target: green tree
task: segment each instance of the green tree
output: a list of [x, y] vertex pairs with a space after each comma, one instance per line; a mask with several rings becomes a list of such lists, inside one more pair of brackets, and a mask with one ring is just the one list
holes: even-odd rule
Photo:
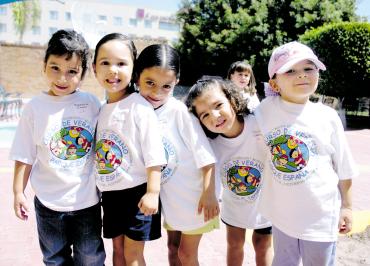
[[352, 99], [358, 97], [370, 97], [370, 23], [366, 22], [353, 22], [349, 23], [338, 23], [326, 25], [307, 32], [301, 37], [301, 41], [309, 45], [319, 55], [321, 60], [325, 63], [327, 70], [321, 73], [321, 80], [319, 84], [318, 92], [322, 94], [348, 99]]
[[24, 34], [28, 28], [38, 25], [41, 14], [41, 10], [39, 0], [29, 0], [25, 1], [19, 1], [12, 4], [13, 21], [15, 30], [19, 37], [19, 42], [22, 43]]
[[188, 0], [183, 2], [183, 6], [177, 14], [178, 19], [183, 26], [180, 39], [177, 47], [182, 57], [182, 74], [181, 79], [183, 84], [191, 84], [203, 74], [225, 76], [229, 65], [234, 61], [244, 59], [248, 60], [252, 65], [258, 81], [265, 81], [267, 77], [267, 62], [273, 48], [285, 42], [295, 40], [308, 29], [315, 28], [329, 22], [351, 21], [356, 19], [354, 14], [355, 6], [355, 0], [222, 0]]

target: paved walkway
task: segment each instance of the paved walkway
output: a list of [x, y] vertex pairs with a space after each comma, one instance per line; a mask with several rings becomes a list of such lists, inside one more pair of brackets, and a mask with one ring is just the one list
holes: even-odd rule
[[[34, 211], [32, 209], [28, 222], [23, 222], [16, 218], [13, 212], [12, 177], [13, 173], [13, 162], [7, 160], [9, 149], [5, 148], [0, 148], [0, 204], [1, 208], [0, 215], [0, 266], [38, 265], [42, 265], [42, 257], [39, 249], [36, 228]], [[355, 225], [354, 232], [362, 231], [370, 222], [370, 153], [369, 149], [370, 145], [370, 129], [360, 130], [347, 131], [346, 134], [354, 156], [360, 170], [360, 176], [353, 181], [353, 202], [355, 213]], [[202, 240], [200, 246], [200, 252], [199, 256], [201, 265], [225, 265], [226, 249], [225, 227], [222, 224], [220, 229], [205, 235]], [[147, 261], [147, 265], [152, 266], [167, 265], [166, 237], [164, 233], [161, 239], [151, 242], [146, 245], [145, 256]], [[249, 241], [246, 246], [246, 255], [244, 265], [254, 265], [254, 259], [252, 249]], [[107, 256], [106, 265], [111, 265], [111, 259], [112, 247], [110, 241], [105, 241], [106, 246]], [[32, 192], [29, 187], [26, 191], [31, 203], [32, 196]]]

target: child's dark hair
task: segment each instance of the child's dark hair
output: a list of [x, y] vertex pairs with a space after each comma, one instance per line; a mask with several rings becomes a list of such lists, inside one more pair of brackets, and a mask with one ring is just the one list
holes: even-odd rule
[[[247, 106], [247, 101], [244, 99], [239, 90], [233, 82], [219, 78], [207, 76], [203, 77], [199, 80], [191, 87], [185, 100], [185, 104], [194, 115], [199, 118], [196, 111], [195, 107], [193, 104], [195, 100], [203, 94], [207, 90], [219, 88], [225, 95], [234, 111], [238, 120], [243, 122], [243, 116], [248, 115], [250, 112]], [[214, 138], [218, 136], [218, 134], [210, 131], [201, 123], [202, 126], [207, 136], [207, 137]]]
[[235, 73], [236, 72], [248, 72], [250, 75], [250, 80], [248, 86], [248, 88], [244, 88], [245, 92], [247, 92], [253, 95], [256, 93], [257, 93], [256, 86], [256, 82], [253, 71], [252, 66], [245, 61], [236, 61], [230, 65], [227, 75], [227, 79], [230, 80], [231, 75]]
[[[126, 44], [129, 49], [131, 53], [131, 57], [134, 65], [136, 64], [137, 50], [135, 45], [133, 41], [127, 37], [127, 36], [120, 33], [111, 33], [106, 35], [101, 39], [100, 39], [95, 48], [95, 51], [93, 61], [93, 63], [95, 66], [100, 47], [104, 44], [110, 41], [114, 40], [118, 40], [122, 41]], [[128, 92], [134, 92], [135, 88], [133, 82], [133, 77], [132, 77], [128, 88]]]
[[44, 62], [46, 64], [50, 56], [50, 55], [54, 55], [59, 56], [67, 55], [67, 61], [75, 54], [78, 56], [81, 61], [82, 70], [81, 79], [83, 79], [87, 71], [90, 58], [90, 54], [89, 47], [82, 35], [73, 30], [69, 29], [62, 29], [54, 33], [48, 43], [47, 49], [45, 53]]
[[135, 82], [137, 82], [142, 71], [147, 68], [156, 67], [161, 67], [170, 70], [174, 70], [177, 80], [180, 75], [180, 57], [177, 51], [172, 47], [166, 44], [154, 44], [146, 47], [140, 54], [135, 64], [134, 69]]

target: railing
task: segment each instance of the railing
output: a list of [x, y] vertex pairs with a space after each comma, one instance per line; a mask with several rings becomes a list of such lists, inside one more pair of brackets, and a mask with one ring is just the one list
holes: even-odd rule
[[17, 92], [15, 93], [8, 93], [1, 85], [0, 87], [0, 121], [7, 120], [12, 120], [20, 117], [23, 103], [21, 96], [21, 94]]

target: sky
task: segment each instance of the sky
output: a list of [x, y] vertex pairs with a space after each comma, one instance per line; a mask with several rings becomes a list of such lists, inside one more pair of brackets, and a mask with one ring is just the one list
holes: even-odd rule
[[368, 21], [370, 22], [370, 0], [357, 0], [357, 7], [356, 14], [360, 15], [361, 16], [366, 16]]
[[121, 3], [134, 6], [140, 8], [150, 8], [158, 10], [162, 10], [171, 12], [175, 13], [179, 8], [181, 3], [181, 0], [157, 0], [159, 1], [151, 0], [109, 0], [112, 2]]
[[[150, 8], [161, 10], [169, 11], [174, 13], [178, 10], [181, 5], [181, 0], [160, 0], [156, 1], [150, 0], [109, 0], [112, 2], [122, 3], [130, 5], [137, 7]], [[357, 0], [357, 8], [356, 12], [358, 15], [367, 17], [367, 21], [370, 21], [370, 0]]]

